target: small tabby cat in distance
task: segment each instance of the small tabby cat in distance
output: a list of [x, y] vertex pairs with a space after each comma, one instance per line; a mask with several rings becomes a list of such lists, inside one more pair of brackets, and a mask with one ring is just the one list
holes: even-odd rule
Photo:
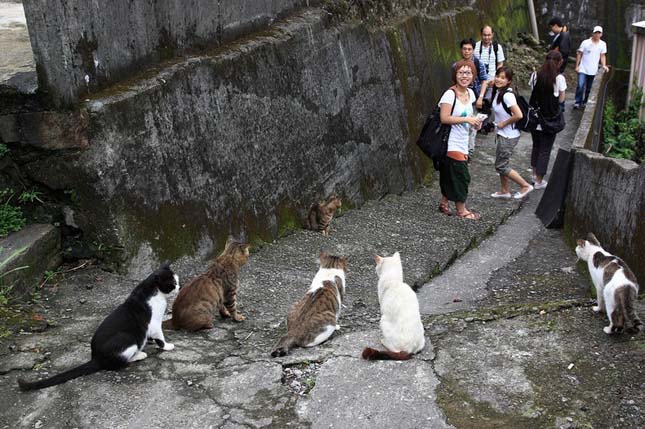
[[246, 318], [236, 310], [236, 297], [239, 284], [239, 275], [241, 268], [249, 259], [249, 245], [229, 238], [223, 251], [217, 258], [213, 260], [206, 272], [193, 278], [187, 285], [183, 286], [173, 304], [172, 309], [172, 318], [163, 322], [163, 329], [195, 331], [203, 329], [210, 329], [214, 327], [213, 320], [217, 311], [224, 319], [229, 317], [239, 323]]
[[381, 341], [387, 350], [382, 352], [368, 347], [363, 350], [362, 357], [368, 360], [409, 360], [413, 354], [420, 352], [425, 347], [424, 329], [421, 321], [418, 302], [416, 294], [408, 284], [404, 283], [402, 267], [399, 251], [389, 257], [374, 256], [376, 264], [376, 271], [379, 278], [378, 283], [378, 294], [381, 313], [380, 326], [383, 337]]
[[341, 199], [334, 194], [325, 201], [322, 201], [315, 203], [311, 206], [307, 217], [306, 228], [315, 231], [322, 231], [324, 237], [329, 236], [330, 223], [335, 213], [342, 205]]
[[320, 267], [304, 297], [294, 304], [290, 310], [287, 320], [287, 334], [278, 340], [271, 353], [271, 357], [284, 356], [295, 346], [306, 347], [312, 347], [320, 344], [328, 339], [337, 330], [341, 328], [338, 324], [342, 302], [345, 292], [345, 273], [347, 269], [347, 258], [332, 255], [322, 250], [320, 256]]
[[174, 349], [174, 345], [166, 342], [162, 331], [161, 322], [167, 303], [166, 299], [168, 295], [179, 289], [178, 277], [172, 272], [168, 264], [164, 264], [158, 270], [151, 274], [135, 288], [123, 304], [119, 305], [98, 327], [91, 340], [91, 360], [84, 364], [52, 377], [31, 383], [18, 378], [19, 387], [23, 390], [35, 390], [61, 384], [72, 379], [91, 374], [104, 370], [116, 370], [127, 367], [129, 363], [145, 359], [148, 355], [142, 351], [148, 339], [153, 339], [159, 348], [169, 351]]
[[629, 333], [636, 333], [643, 329], [643, 324], [634, 312], [634, 304], [638, 296], [639, 286], [633, 273], [622, 259], [604, 250], [593, 233], [589, 233], [586, 240], [577, 240], [577, 246], [575, 250], [578, 258], [587, 262], [592, 281], [596, 289], [598, 305], [593, 307], [593, 311], [606, 313], [609, 319], [609, 326], [602, 328], [606, 334], [621, 333], [624, 329]]

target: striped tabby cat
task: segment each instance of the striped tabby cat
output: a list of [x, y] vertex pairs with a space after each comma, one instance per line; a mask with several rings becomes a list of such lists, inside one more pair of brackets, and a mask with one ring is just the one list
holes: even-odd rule
[[321, 201], [312, 205], [308, 213], [306, 225], [307, 229], [318, 231], [322, 231], [324, 237], [329, 235], [330, 223], [334, 214], [342, 205], [340, 198], [333, 194], [325, 201]]
[[224, 319], [229, 317], [238, 322], [244, 321], [245, 317], [236, 310], [236, 297], [239, 284], [239, 273], [241, 268], [247, 261], [249, 257], [249, 245], [230, 239], [226, 244], [224, 251], [213, 261], [206, 272], [196, 277], [181, 289], [172, 306], [172, 318], [163, 322], [163, 329], [183, 329], [189, 331], [214, 328], [213, 319], [217, 310]]
[[293, 305], [288, 315], [287, 322], [287, 334], [278, 340], [271, 353], [271, 357], [284, 356], [295, 346], [306, 347], [312, 347], [320, 344], [329, 338], [341, 326], [337, 325], [345, 290], [345, 272], [347, 268], [347, 258], [331, 255], [324, 251], [320, 252], [320, 267], [307, 292], [302, 299]]

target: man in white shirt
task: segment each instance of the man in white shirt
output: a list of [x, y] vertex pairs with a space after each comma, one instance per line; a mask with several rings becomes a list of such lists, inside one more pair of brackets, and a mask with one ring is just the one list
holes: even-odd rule
[[487, 74], [491, 77], [495, 75], [497, 68], [503, 65], [505, 58], [502, 46], [493, 40], [494, 36], [493, 28], [487, 25], [482, 27], [480, 32], [481, 36], [481, 40], [476, 43], [474, 51], [474, 55], [485, 65]]
[[606, 61], [607, 46], [605, 42], [601, 40], [603, 30], [601, 26], [595, 26], [591, 38], [584, 40], [581, 44], [577, 51], [575, 71], [578, 73], [578, 77], [574, 108], [576, 109], [582, 106], [587, 102], [593, 81], [598, 70], [598, 63], [600, 62], [605, 72], [609, 71]]

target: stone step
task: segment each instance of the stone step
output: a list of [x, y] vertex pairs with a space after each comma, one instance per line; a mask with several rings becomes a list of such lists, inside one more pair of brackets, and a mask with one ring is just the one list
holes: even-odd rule
[[46, 271], [56, 269], [62, 263], [61, 242], [61, 235], [58, 228], [48, 224], [33, 224], [0, 240], [0, 286], [5, 287], [11, 287], [12, 296], [19, 299], [28, 296], [40, 282]]

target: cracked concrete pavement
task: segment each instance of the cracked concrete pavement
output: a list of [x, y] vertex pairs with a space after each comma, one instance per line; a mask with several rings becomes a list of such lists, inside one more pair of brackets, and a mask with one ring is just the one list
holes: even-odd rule
[[[608, 338], [601, 330], [604, 321], [590, 310], [589, 277], [557, 230], [546, 230], [532, 214], [543, 191], [534, 191], [525, 202], [489, 199], [499, 182], [492, 165], [494, 154], [493, 137], [484, 138], [471, 165], [472, 181], [469, 206], [484, 216], [479, 223], [438, 214], [438, 182], [417, 190], [372, 201], [335, 219], [329, 239], [309, 231], [297, 231], [255, 251], [243, 271], [238, 303], [247, 320], [242, 323], [218, 322], [214, 330], [195, 333], [166, 332], [176, 350], [161, 353], [148, 346], [149, 358], [119, 372], [103, 372], [29, 394], [17, 391], [16, 377], [41, 378], [84, 362], [90, 357], [89, 340], [97, 324], [138, 282], [94, 267], [66, 275], [56, 287], [45, 292], [37, 309], [52, 325], [41, 332], [22, 332], [1, 345], [0, 354], [0, 427], [195, 427], [247, 428], [251, 427], [430, 428], [644, 427], [645, 349], [643, 334]], [[294, 350], [290, 355], [273, 360], [269, 355], [270, 348], [284, 330], [288, 306], [305, 292], [317, 268], [316, 258], [321, 248], [350, 257], [346, 299], [341, 313], [341, 330], [320, 347]], [[389, 254], [400, 250], [406, 282], [416, 285], [428, 342], [424, 351], [407, 362], [366, 362], [359, 358], [363, 346], [379, 346], [377, 283], [372, 253]], [[187, 259], [173, 265], [183, 282], [205, 269], [207, 262]], [[523, 135], [513, 163], [526, 177], [531, 136]], [[569, 117], [569, 127], [557, 138], [561, 147], [571, 143], [577, 117]], [[643, 314], [641, 301], [636, 308]]]

